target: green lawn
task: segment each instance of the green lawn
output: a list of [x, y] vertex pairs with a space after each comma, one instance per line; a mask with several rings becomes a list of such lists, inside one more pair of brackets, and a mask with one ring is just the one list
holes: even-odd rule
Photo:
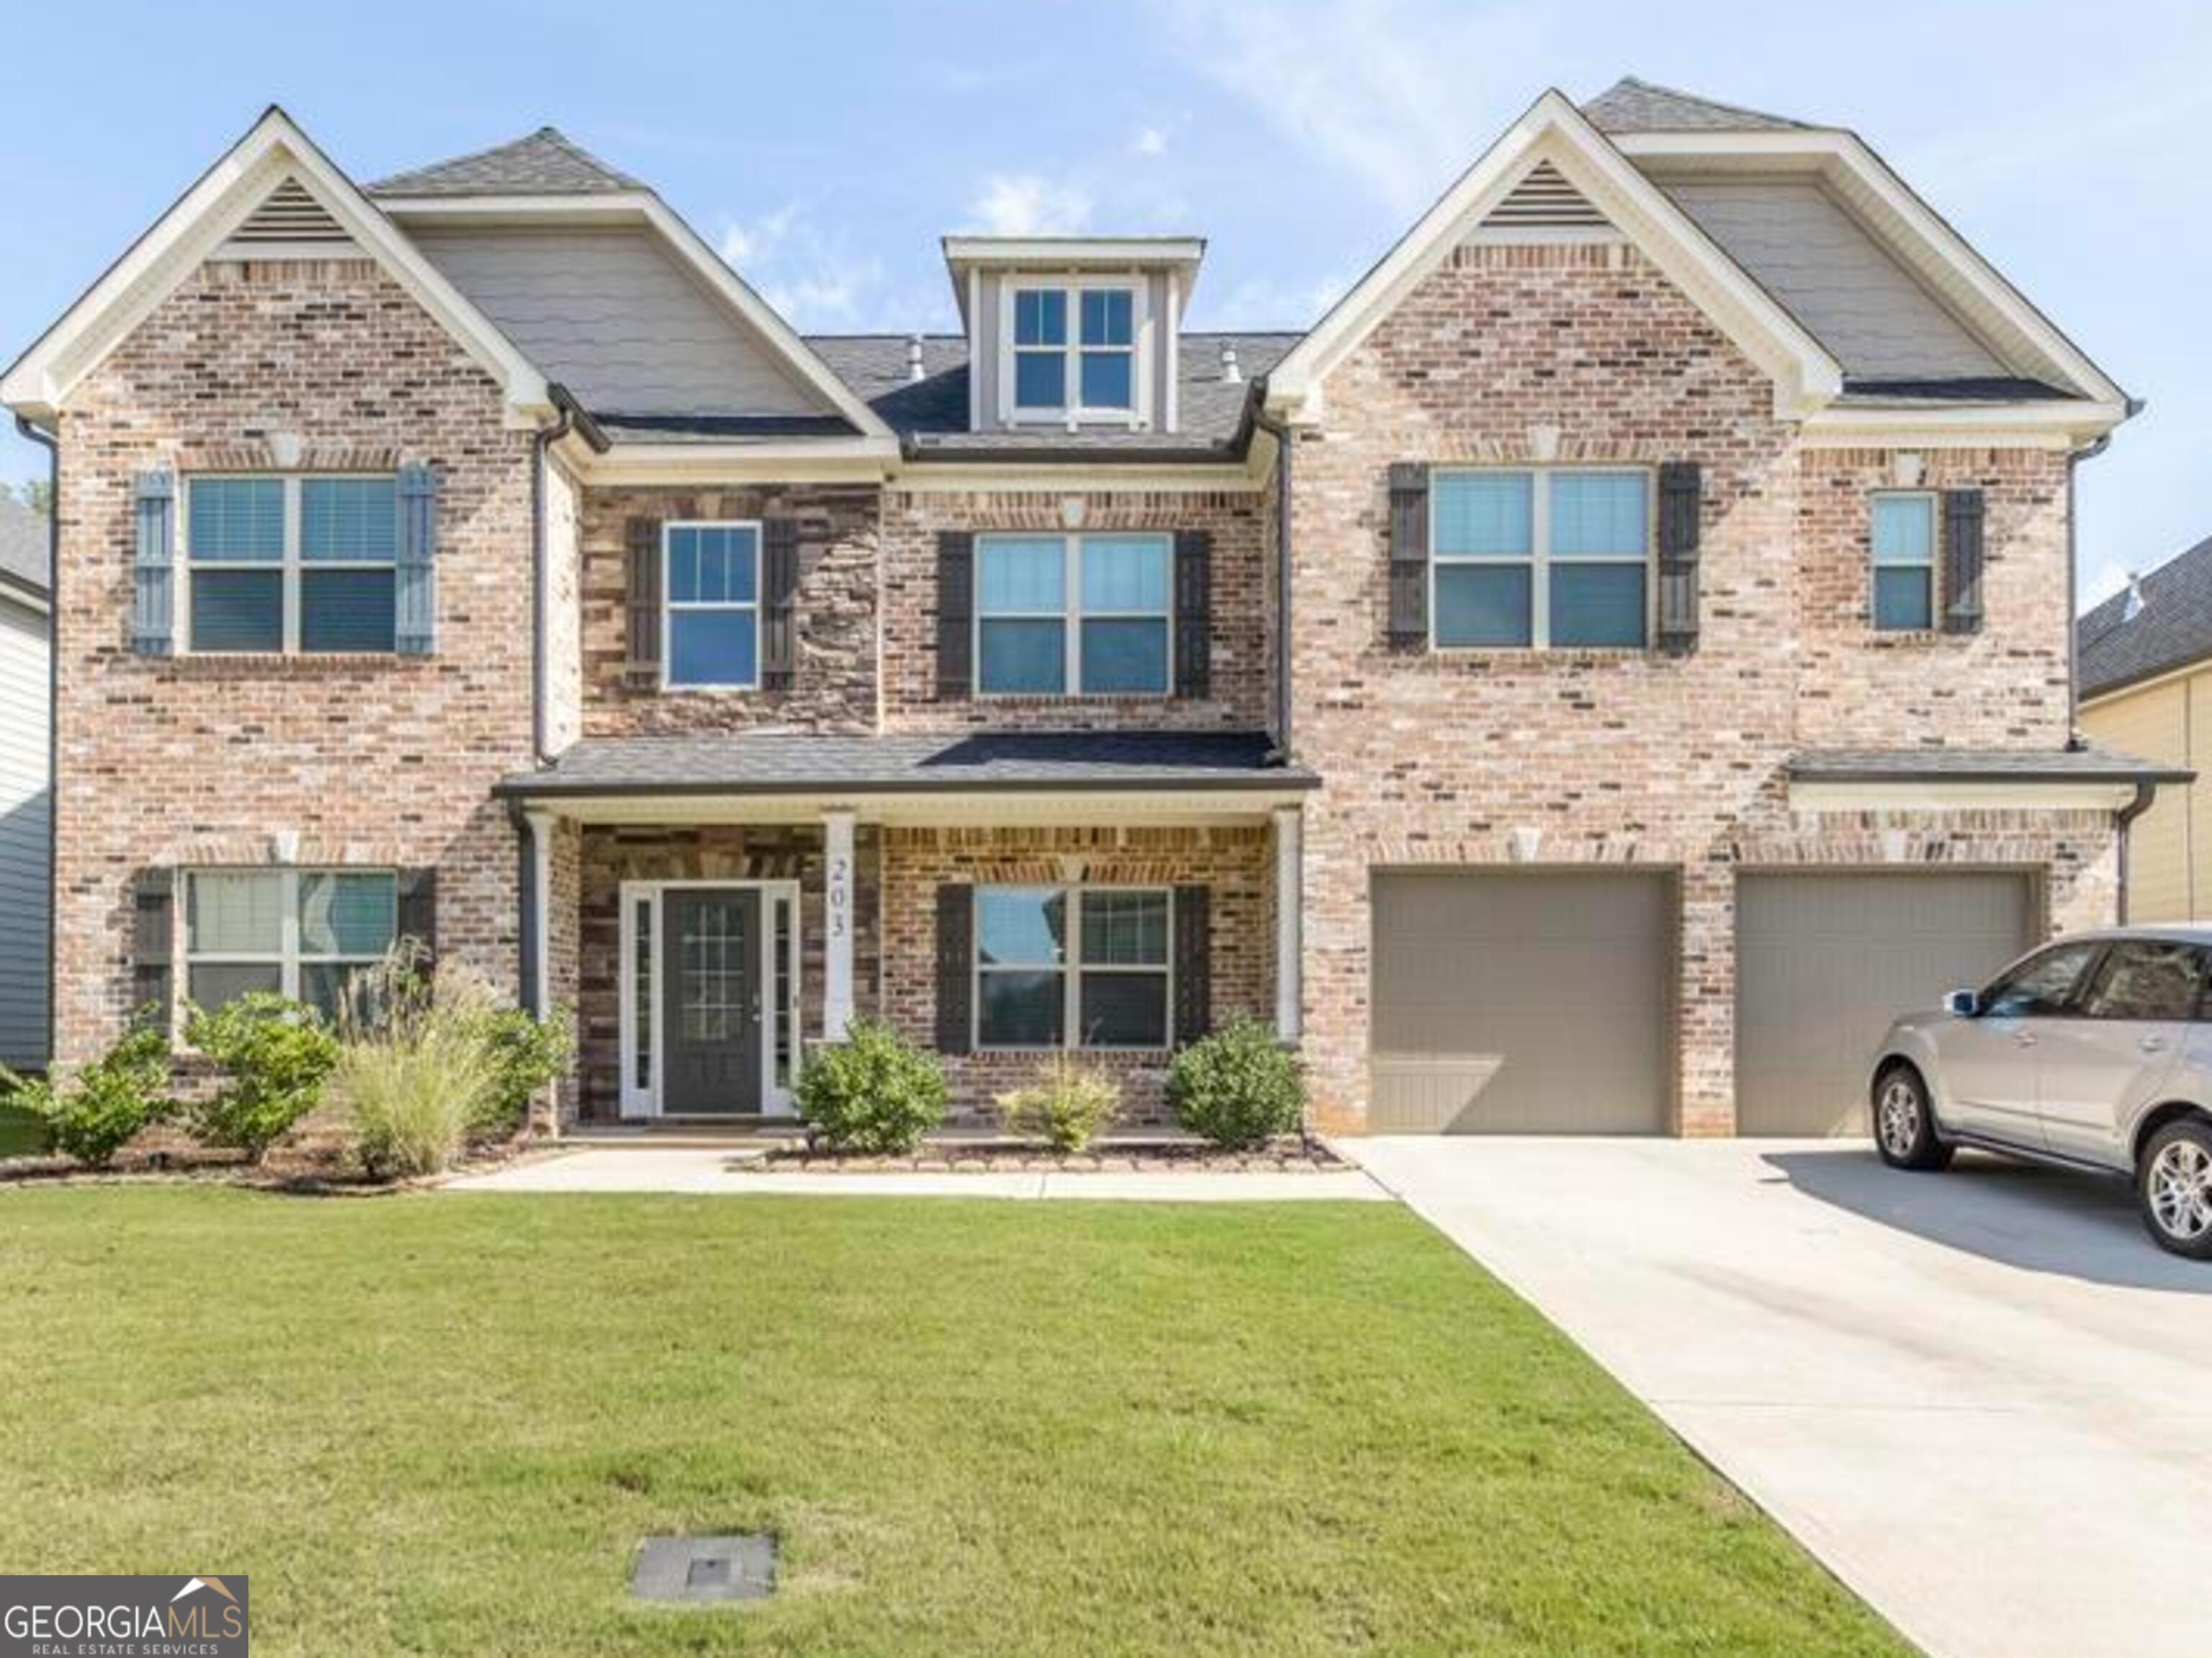
[[[0, 1191], [0, 1559], [9, 1570], [249, 1573], [258, 1653], [1073, 1655], [1900, 1653], [1900, 1643], [1550, 1328], [1404, 1211], [1382, 1206], [1165, 1206], [865, 1199], [412, 1196], [349, 1201], [145, 1187]], [[741, 1607], [641, 1607], [625, 1598], [633, 1549], [647, 1534], [762, 1528], [781, 1534], [787, 1576], [776, 1600]]]

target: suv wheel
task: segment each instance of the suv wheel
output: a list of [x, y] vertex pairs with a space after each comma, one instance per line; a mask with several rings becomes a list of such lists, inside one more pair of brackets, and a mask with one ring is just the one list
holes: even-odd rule
[[2154, 1135], [2144, 1150], [2137, 1172], [2137, 1192], [2143, 1220], [2154, 1240], [2166, 1250], [2192, 1259], [2212, 1261], [2212, 1123], [2190, 1119], [2169, 1124]]
[[1910, 1065], [1896, 1064], [1881, 1072], [1876, 1080], [1872, 1101], [1875, 1145], [1883, 1162], [1894, 1168], [1919, 1171], [1938, 1171], [1948, 1166], [1954, 1149], [1938, 1138], [1926, 1086], [1919, 1073]]

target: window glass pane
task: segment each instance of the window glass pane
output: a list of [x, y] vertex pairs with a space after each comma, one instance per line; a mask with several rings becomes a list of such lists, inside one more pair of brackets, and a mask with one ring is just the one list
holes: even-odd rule
[[1128, 289], [1091, 289], [1083, 291], [1081, 301], [1082, 344], [1129, 346], [1133, 340], [1133, 295]]
[[1900, 563], [1932, 566], [1935, 544], [1933, 501], [1924, 496], [1877, 495], [1874, 498], [1872, 519], [1874, 560], [1878, 564]]
[[1102, 973], [1084, 975], [1079, 986], [1080, 1042], [1083, 1046], [1164, 1048], [1168, 1041], [1168, 978], [1163, 973]]
[[1081, 405], [1091, 409], [1127, 409], [1133, 406], [1133, 355], [1126, 351], [1101, 352], [1087, 351], [1081, 354]]
[[279, 562], [283, 556], [283, 484], [279, 478], [198, 478], [189, 482], [189, 557], [193, 561], [243, 561]]
[[1165, 966], [1169, 957], [1169, 895], [1163, 891], [1119, 891], [1092, 889], [1081, 894], [1082, 961], [1087, 964], [1127, 966]]
[[1065, 544], [1057, 538], [1022, 539], [994, 537], [979, 543], [979, 604], [983, 612], [1059, 612], [1066, 608]]
[[277, 872], [202, 872], [189, 873], [186, 883], [187, 950], [193, 954], [277, 955], [282, 951], [283, 878]]
[[283, 578], [280, 570], [194, 570], [190, 580], [191, 646], [195, 653], [282, 651], [283, 642]]
[[1059, 890], [993, 887], [979, 889], [976, 902], [977, 957], [981, 964], [1057, 965], [1065, 961], [1066, 895]]
[[1645, 641], [1645, 569], [1642, 564], [1553, 565], [1550, 572], [1550, 644], [1554, 647], [1641, 647]]
[[252, 992], [279, 993], [282, 986], [281, 969], [276, 962], [264, 963], [194, 963], [189, 969], [187, 987], [189, 999], [202, 1009], [212, 1011]]
[[1875, 572], [1875, 626], [1880, 630], [1924, 629], [1932, 627], [1932, 572], [1923, 568], [1878, 568]]
[[1066, 295], [1062, 289], [1030, 289], [1017, 291], [1015, 340], [1018, 345], [1064, 345], [1066, 342]]
[[670, 645], [668, 665], [668, 682], [673, 685], [749, 687], [755, 682], [757, 664], [757, 611], [748, 609], [672, 611], [668, 618]]
[[301, 483], [301, 557], [305, 561], [389, 562], [396, 557], [397, 533], [396, 482], [392, 478], [307, 478]]
[[304, 652], [391, 652], [395, 648], [394, 572], [390, 569], [305, 570], [301, 576], [300, 644]]
[[[305, 963], [299, 970], [300, 999], [318, 1011], [326, 1021], [336, 1022], [348, 999], [349, 987], [374, 970], [370, 965], [325, 963]], [[362, 1012], [377, 1006], [379, 999], [365, 994]]]
[[1983, 999], [1986, 1014], [2002, 1017], [2051, 1014], [2063, 1011], [2074, 987], [2098, 947], [2092, 943], [2058, 945], [2030, 958], [1991, 987]]
[[1133, 611], [1165, 611], [1169, 604], [1169, 544], [1164, 537], [1092, 537], [1085, 538], [1080, 549], [1083, 608], [1087, 612]]
[[2196, 947], [2179, 943], [2145, 941], [2116, 944], [2106, 953], [2083, 996], [2081, 1012], [2088, 1018], [2148, 1021], [2183, 1021], [2195, 1017], [2201, 987], [2202, 958]]
[[396, 879], [389, 872], [305, 872], [299, 877], [300, 947], [302, 954], [380, 957], [391, 947], [396, 935]]
[[1532, 478], [1527, 473], [1447, 473], [1437, 476], [1433, 490], [1434, 547], [1437, 556], [1528, 556], [1531, 553], [1532, 520]]
[[1020, 351], [1016, 354], [1015, 405], [1019, 409], [1060, 409], [1066, 405], [1066, 361], [1059, 352]]
[[1081, 624], [1081, 690], [1087, 695], [1164, 695], [1168, 689], [1169, 629], [1165, 618], [1086, 621]]
[[684, 525], [668, 531], [668, 594], [671, 604], [750, 604], [756, 599], [757, 588], [757, 531], [750, 525]]
[[980, 689], [988, 693], [1007, 695], [1060, 695], [1066, 691], [1066, 623], [1057, 620], [985, 620], [980, 624]]
[[986, 1047], [1056, 1047], [1063, 1044], [1065, 1013], [1063, 978], [1058, 971], [990, 971], [979, 974], [979, 1042]]
[[695, 602], [699, 596], [697, 560], [699, 533], [696, 528], [686, 526], [670, 529], [666, 533], [667, 593], [669, 603]]
[[1550, 477], [1550, 552], [1555, 556], [1643, 556], [1646, 549], [1646, 478], [1641, 472], [1559, 472]]
[[1439, 565], [1435, 571], [1435, 639], [1440, 646], [1528, 646], [1531, 642], [1531, 569], [1527, 566]]

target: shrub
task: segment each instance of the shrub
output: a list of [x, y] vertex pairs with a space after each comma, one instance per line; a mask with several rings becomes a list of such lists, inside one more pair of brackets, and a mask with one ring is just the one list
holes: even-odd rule
[[222, 1069], [224, 1081], [211, 1095], [187, 1108], [187, 1126], [204, 1144], [240, 1149], [252, 1162], [318, 1104], [337, 1058], [337, 1039], [313, 1009], [271, 993], [258, 992], [240, 998], [211, 1012], [194, 1007], [187, 1013], [185, 1042]]
[[478, 1034], [489, 1049], [491, 1075], [477, 1118], [471, 1123], [471, 1133], [488, 1137], [510, 1135], [522, 1124], [532, 1098], [568, 1069], [574, 1048], [573, 1024], [564, 1009], [541, 1021], [525, 1010], [500, 1007], [483, 1016]]
[[1240, 1014], [1211, 1035], [1176, 1054], [1167, 1082], [1167, 1100], [1185, 1127], [1220, 1145], [1236, 1150], [1257, 1145], [1273, 1136], [1297, 1132], [1302, 1122], [1305, 1094], [1299, 1061], [1279, 1043], [1270, 1027]]
[[501, 1073], [491, 1033], [498, 1009], [487, 984], [465, 969], [449, 967], [431, 981], [422, 974], [419, 957], [397, 951], [356, 985], [340, 1019], [343, 1035], [335, 1078], [349, 1105], [358, 1157], [368, 1174], [381, 1178], [435, 1173], [451, 1166], [474, 1133], [494, 1114], [501, 1096]]
[[1081, 1151], [1118, 1112], [1121, 1102], [1121, 1087], [1111, 1076], [1067, 1054], [1054, 1056], [1039, 1081], [1000, 1096], [998, 1102], [1007, 1125], [1018, 1132], [1035, 1134], [1061, 1152]]
[[79, 1068], [65, 1084], [58, 1085], [51, 1077], [26, 1080], [0, 1067], [0, 1084], [12, 1090], [8, 1103], [40, 1121], [52, 1145], [88, 1167], [101, 1167], [143, 1129], [166, 1116], [173, 1106], [167, 1093], [169, 1063], [167, 1035], [156, 1021], [143, 1016], [104, 1056]]
[[885, 1023], [856, 1018], [842, 1043], [823, 1043], [809, 1051], [798, 1083], [799, 1110], [823, 1143], [834, 1149], [889, 1154], [909, 1151], [942, 1121], [948, 1090], [939, 1057], [912, 1044]]

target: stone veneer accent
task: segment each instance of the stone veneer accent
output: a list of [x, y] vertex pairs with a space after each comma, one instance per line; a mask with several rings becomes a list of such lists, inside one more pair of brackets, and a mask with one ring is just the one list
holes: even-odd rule
[[[1621, 246], [1468, 247], [1459, 249], [1332, 374], [1322, 424], [1299, 434], [1294, 471], [1295, 747], [1326, 783], [1307, 807], [1304, 1024], [1318, 1123], [1357, 1133], [1366, 1117], [1371, 869], [1384, 865], [1498, 865], [1519, 859], [1546, 865], [1632, 862], [1679, 871], [1683, 909], [1680, 973], [1679, 1127], [1692, 1133], [1733, 1128], [1734, 875], [1739, 866], [1829, 863], [1997, 865], [2042, 871], [2049, 921], [2058, 927], [2110, 920], [2114, 892], [2113, 832], [2107, 814], [1920, 813], [1879, 821], [1790, 814], [1780, 768], [1799, 748], [1922, 744], [2055, 748], [2066, 727], [2063, 457], [2047, 452], [1930, 452], [1927, 487], [1972, 479], [1990, 490], [1984, 634], [1876, 638], [1867, 626], [1867, 489], [1896, 475], [1887, 452], [1810, 451], [1774, 416], [1771, 382], [1637, 252]], [[1623, 464], [1695, 459], [1704, 466], [1702, 642], [1686, 659], [1638, 651], [1396, 653], [1387, 642], [1388, 468], [1397, 460], [1520, 465], [1546, 459]]]
[[[440, 948], [510, 992], [516, 981], [517, 860], [514, 834], [489, 785], [531, 762], [530, 672], [528, 434], [504, 429], [498, 388], [425, 312], [371, 262], [210, 263], [193, 274], [71, 392], [64, 408], [57, 630], [61, 680], [56, 787], [58, 1061], [80, 1062], [112, 1041], [130, 1013], [133, 878], [149, 865], [275, 862], [294, 835], [299, 862], [437, 866]], [[130, 650], [136, 471], [272, 470], [270, 434], [299, 437], [301, 469], [431, 461], [441, 474], [437, 654], [422, 659], [376, 656], [148, 658]]]

